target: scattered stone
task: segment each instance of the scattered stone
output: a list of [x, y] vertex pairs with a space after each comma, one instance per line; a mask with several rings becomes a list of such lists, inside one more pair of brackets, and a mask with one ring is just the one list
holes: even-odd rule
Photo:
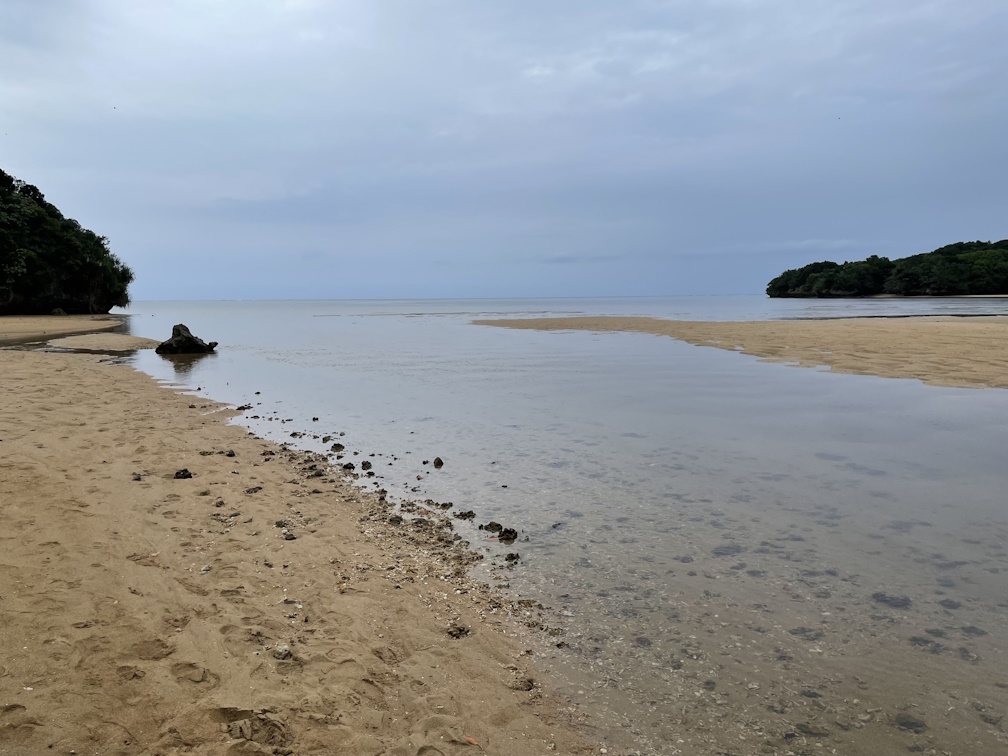
[[403, 522], [403, 517], [399, 515], [395, 514], [389, 517], [388, 522], [393, 525], [401, 525]]
[[925, 721], [917, 718], [905, 712], [900, 712], [894, 718], [895, 725], [901, 729], [907, 730], [916, 734], [920, 734], [927, 730], [928, 727]]
[[291, 540], [296, 540], [296, 535], [290, 532], [285, 532], [283, 535], [284, 540], [293, 541]]
[[254, 486], [245, 490], [245, 493], [251, 495], [259, 492], [263, 490], [261, 486]]
[[503, 529], [502, 525], [496, 521], [492, 521], [488, 523], [480, 526], [480, 530], [485, 530], [492, 533], [500, 533]]
[[727, 543], [714, 548], [711, 554], [716, 557], [733, 556], [743, 552], [744, 550], [740, 545], [733, 543]]
[[351, 462], [347, 462], [342, 465], [342, 469], [347, 471], [351, 471], [355, 470], [355, 465]]
[[279, 660], [286, 660], [292, 658], [293, 654], [291, 648], [286, 644], [281, 644], [276, 647], [273, 652], [274, 657]]
[[224, 452], [224, 456], [228, 458], [232, 458], [236, 457], [236, 453], [232, 450], [228, 449], [230, 450], [228, 450]]
[[677, 557], [677, 561], [684, 564], [692, 563], [695, 559], [691, 556], [685, 556]]
[[138, 482], [142, 480], [142, 476], [138, 473], [133, 473], [132, 476], [132, 480]]
[[518, 538], [518, 534], [516, 530], [512, 528], [504, 528], [500, 531], [499, 538], [500, 543], [511, 544]]
[[804, 626], [800, 626], [787, 631], [791, 634], [810, 642], [818, 640], [824, 636], [824, 632], [820, 629], [810, 628]]
[[517, 562], [520, 558], [520, 554], [516, 552], [512, 553], [507, 553], [505, 557], [505, 561], [509, 563], [513, 563]]
[[953, 599], [944, 599], [940, 601], [939, 600], [938, 604], [947, 610], [956, 610], [961, 607], [961, 603]]
[[463, 512], [458, 512], [454, 515], [457, 519], [468, 520], [474, 520], [475, 514], [473, 510], [468, 510]]
[[159, 344], [155, 350], [157, 354], [205, 354], [213, 352], [219, 342], [206, 342], [194, 336], [184, 324], [178, 324], [173, 326], [171, 338]]
[[987, 631], [972, 625], [971, 625], [961, 627], [962, 632], [968, 636], [977, 637], [988, 635]]
[[275, 522], [274, 527], [280, 528], [284, 528], [289, 527], [288, 521], [281, 519], [276, 521]]
[[235, 411], [243, 412], [249, 410], [250, 410], [254, 407], [250, 404], [243, 404], [245, 405], [238, 406]]
[[453, 624], [447, 628], [447, 634], [454, 639], [460, 639], [469, 635], [471, 631], [466, 626]]
[[444, 465], [443, 460], [439, 457], [435, 457], [434, 462], [433, 460], [433, 465], [435, 469], [441, 469]]
[[371, 469], [373, 464], [369, 461], [366, 460], [361, 462], [361, 469], [366, 471]]
[[188, 469], [184, 468], [177, 471], [174, 475], [174, 479], [190, 479], [194, 476]]
[[873, 600], [879, 603], [898, 609], [905, 609], [911, 607], [911, 601], [908, 597], [902, 596], [891, 596], [882, 592], [877, 592], [872, 595]]
[[816, 725], [812, 723], [800, 723], [795, 726], [795, 728], [798, 732], [808, 737], [819, 738], [829, 737], [830, 731], [820, 725]]

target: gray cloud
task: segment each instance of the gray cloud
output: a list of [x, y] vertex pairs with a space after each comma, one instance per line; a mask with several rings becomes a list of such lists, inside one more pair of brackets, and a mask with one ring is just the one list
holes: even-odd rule
[[[14, 0], [0, 6], [0, 126], [0, 167], [39, 185], [64, 211], [111, 238], [114, 249], [137, 270], [137, 298], [265, 296], [424, 296], [758, 292], [779, 269], [815, 258], [910, 254], [963, 238], [1001, 238], [1008, 190], [998, 174], [1006, 159], [1008, 9], [1002, 1], [732, 0], [560, 0], [543, 4], [338, 0], [137, 3], [120, 0], [39, 3]], [[184, 285], [178, 264], [199, 265], [206, 273], [198, 288]]]

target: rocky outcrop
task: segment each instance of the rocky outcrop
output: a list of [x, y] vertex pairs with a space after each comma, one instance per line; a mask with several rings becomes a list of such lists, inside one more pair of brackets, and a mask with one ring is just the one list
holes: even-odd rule
[[159, 344], [155, 351], [159, 354], [204, 354], [212, 352], [219, 343], [215, 341], [207, 343], [193, 335], [185, 324], [178, 324], [173, 326], [171, 338]]

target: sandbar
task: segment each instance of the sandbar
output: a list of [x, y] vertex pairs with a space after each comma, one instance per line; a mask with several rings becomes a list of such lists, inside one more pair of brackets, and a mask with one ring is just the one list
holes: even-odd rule
[[42, 315], [0, 315], [0, 344], [22, 341], [43, 340], [60, 336], [110, 330], [117, 328], [123, 324], [122, 320], [109, 315], [68, 315], [64, 316]]
[[769, 361], [791, 363], [804, 367], [826, 367], [836, 372], [914, 379], [937, 386], [1008, 388], [1008, 317], [944, 317], [868, 318], [728, 322], [671, 320], [648, 317], [593, 316], [553, 318], [477, 320], [473, 324], [548, 331], [575, 330], [599, 332], [628, 332], [661, 335], [697, 345], [737, 351]]

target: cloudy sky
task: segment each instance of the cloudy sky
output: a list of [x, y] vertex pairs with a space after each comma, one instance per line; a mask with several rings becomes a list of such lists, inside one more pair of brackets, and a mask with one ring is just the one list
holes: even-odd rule
[[758, 293], [781, 269], [820, 259], [857, 259], [872, 253], [900, 257], [959, 240], [1008, 238], [1008, 2], [1001, 0], [64, 0], [2, 0], [0, 15], [0, 168], [38, 186], [66, 214], [111, 239], [112, 249], [137, 272], [134, 299], [628, 295]]

